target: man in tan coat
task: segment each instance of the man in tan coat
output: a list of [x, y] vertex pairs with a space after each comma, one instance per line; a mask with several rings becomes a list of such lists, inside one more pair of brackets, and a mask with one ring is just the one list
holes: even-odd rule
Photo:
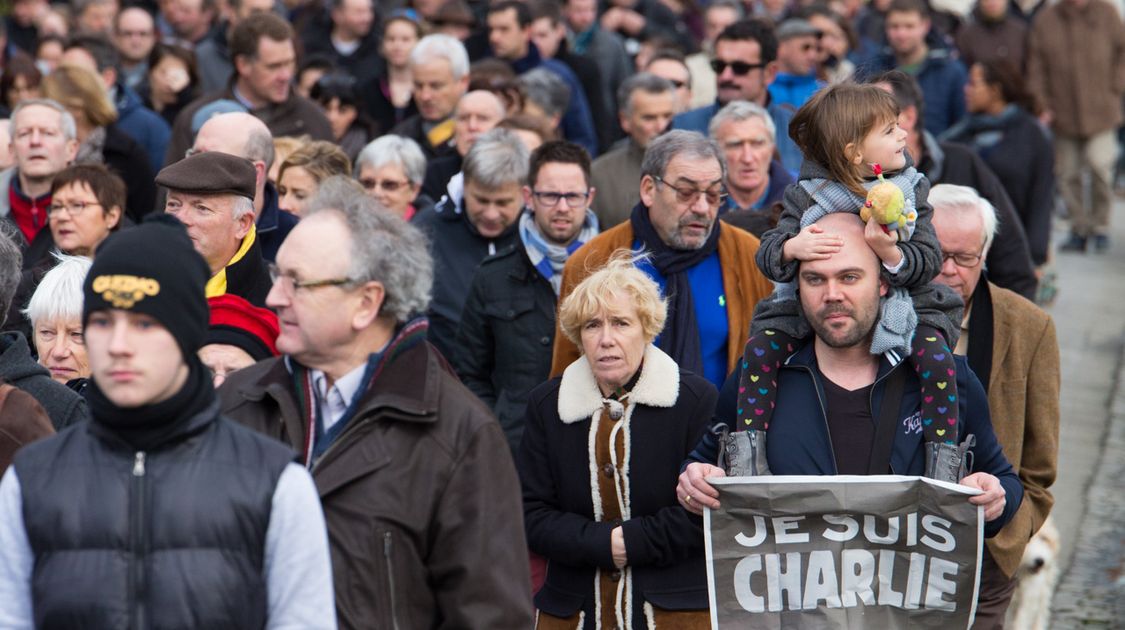
[[[722, 201], [726, 169], [721, 150], [713, 141], [696, 132], [676, 130], [656, 138], [648, 146], [641, 166], [640, 199], [628, 220], [588, 242], [569, 259], [564, 269], [559, 303], [580, 282], [618, 252], [649, 252], [649, 257], [638, 265], [658, 283], [670, 305], [666, 327], [655, 343], [683, 368], [703, 376], [720, 388], [742, 354], [755, 304], [772, 293], [773, 286], [760, 272], [753, 261], [760, 242], [751, 234], [718, 221], [717, 214]], [[558, 375], [579, 356], [579, 349], [556, 329], [551, 375]]]
[[1027, 543], [1048, 516], [1054, 501], [1049, 489], [1056, 478], [1059, 422], [1059, 353], [1054, 324], [1050, 316], [1025, 298], [992, 284], [982, 277], [982, 263], [996, 230], [995, 209], [972, 188], [942, 184], [932, 188], [929, 199], [934, 209], [933, 222], [945, 257], [938, 281], [960, 292], [966, 304], [961, 336], [954, 353], [965, 355], [987, 392], [995, 433], [1026, 491], [1017, 515], [988, 544], [988, 552], [983, 559], [979, 601], [974, 629], [1001, 628], [1015, 585], [1012, 579]]
[[[1108, 225], [1112, 196], [1112, 174], [1119, 147], [1114, 131], [1122, 122], [1122, 96], [1125, 92], [1125, 25], [1114, 7], [1104, 0], [1063, 0], [1042, 10], [1035, 19], [1030, 33], [1027, 72], [1029, 90], [1045, 109], [1043, 117], [1055, 133], [1056, 173], [1071, 219], [1071, 239], [1061, 247], [1065, 251], [1085, 252], [1089, 240], [1097, 252], [1108, 248]], [[1091, 205], [1088, 209], [1084, 202], [1083, 172], [1087, 169], [1092, 175]]]

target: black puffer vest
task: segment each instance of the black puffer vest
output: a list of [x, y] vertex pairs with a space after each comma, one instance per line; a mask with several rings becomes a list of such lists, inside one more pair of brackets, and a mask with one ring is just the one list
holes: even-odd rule
[[151, 628], [264, 628], [267, 620], [267, 597], [264, 570], [266, 535], [277, 481], [294, 454], [286, 447], [218, 416], [217, 401], [193, 419], [177, 437], [148, 452], [136, 452], [98, 423], [82, 424], [19, 451], [14, 462], [22, 492], [24, 521], [35, 560], [32, 577], [32, 602], [36, 628], [146, 629]]

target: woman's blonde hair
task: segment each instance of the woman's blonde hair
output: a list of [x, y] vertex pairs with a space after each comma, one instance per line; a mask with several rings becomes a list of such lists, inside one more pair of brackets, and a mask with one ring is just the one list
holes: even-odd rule
[[58, 67], [43, 79], [41, 89], [44, 97], [55, 100], [64, 106], [82, 110], [89, 124], [94, 127], [104, 127], [115, 122], [118, 118], [118, 114], [99, 77], [89, 69], [78, 66], [64, 64]]
[[630, 252], [622, 250], [613, 255], [606, 265], [580, 282], [562, 302], [559, 309], [559, 323], [564, 335], [582, 350], [581, 331], [585, 323], [602, 311], [610, 310], [609, 301], [615, 297], [626, 297], [636, 308], [638, 318], [647, 342], [651, 342], [660, 334], [664, 327], [667, 314], [667, 303], [661, 296], [659, 287], [649, 276], [635, 266], [637, 261]]
[[899, 109], [894, 97], [886, 91], [874, 85], [845, 82], [822, 89], [797, 111], [789, 125], [789, 134], [806, 158], [820, 164], [828, 170], [832, 178], [860, 195], [867, 194], [862, 185], [865, 171], [855, 164], [847, 148], [850, 143], [857, 151], [867, 134], [878, 126], [897, 120]]
[[299, 167], [305, 169], [318, 183], [334, 175], [350, 176], [351, 170], [351, 163], [346, 153], [337, 144], [326, 141], [312, 141], [298, 148], [288, 155], [278, 170], [278, 181], [279, 183], [286, 169], [292, 167]]

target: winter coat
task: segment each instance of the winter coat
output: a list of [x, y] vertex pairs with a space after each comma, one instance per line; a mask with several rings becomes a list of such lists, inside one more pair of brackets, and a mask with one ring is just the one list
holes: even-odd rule
[[[806, 343], [786, 360], [778, 372], [777, 398], [773, 421], [769, 427], [766, 451], [770, 469], [774, 475], [838, 475], [824, 404], [825, 396], [813, 343]], [[1006, 458], [993, 430], [985, 391], [963, 357], [954, 356], [958, 397], [958, 436], [973, 434], [977, 440], [973, 449], [972, 472], [986, 472], [998, 478], [1006, 493], [1006, 504], [1000, 518], [985, 524], [985, 537], [993, 537], [1013, 518], [1022, 501], [1023, 488], [1016, 473]], [[888, 352], [881, 358], [871, 397], [871, 418], [878, 418], [887, 377], [893, 369], [907, 372], [889, 464], [890, 475], [921, 475], [924, 470], [923, 434], [920, 420], [921, 388], [907, 361]], [[740, 372], [735, 370], [727, 380], [720, 393], [714, 419], [735, 430]], [[689, 457], [690, 461], [715, 464], [718, 452], [716, 436], [708, 431]]]
[[1053, 113], [1053, 128], [1056, 133], [1070, 138], [1089, 138], [1102, 132], [1114, 129], [1122, 124], [1122, 96], [1125, 92], [1125, 26], [1116, 10], [1104, 0], [1090, 0], [1083, 9], [1069, 2], [1061, 2], [1042, 9], [1033, 22], [1029, 42], [1027, 76], [1029, 89], [1039, 102]]
[[65, 386], [52, 380], [47, 369], [39, 365], [31, 356], [29, 347], [25, 337], [19, 332], [7, 332], [0, 335], [0, 379], [32, 395], [47, 412], [55, 429], [60, 430], [89, 419], [89, 412], [85, 400]]
[[144, 150], [151, 172], [156, 174], [162, 167], [172, 131], [168, 124], [162, 117], [146, 107], [137, 93], [119, 82], [117, 88], [117, 96], [115, 104], [118, 114], [116, 126], [139, 145]]
[[958, 30], [955, 38], [960, 57], [966, 68], [971, 68], [975, 63], [996, 60], [1003, 60], [1012, 64], [1017, 71], [1022, 71], [1026, 62], [1028, 30], [1028, 25], [1026, 20], [1010, 12], [997, 22], [982, 17], [979, 7], [973, 10], [971, 19]]
[[289, 233], [299, 221], [299, 217], [279, 208], [277, 190], [273, 183], [267, 181], [264, 190], [265, 201], [256, 221], [256, 231], [258, 244], [260, 245], [262, 258], [268, 262], [274, 262], [278, 250]]
[[1002, 571], [1010, 577], [1015, 573], [1029, 539], [1042, 526], [1055, 501], [1049, 490], [1055, 480], [1058, 466], [1060, 362], [1055, 327], [1051, 316], [1023, 297], [987, 282], [983, 277], [973, 297], [968, 338], [968, 361], [985, 385], [994, 429], [1006, 457], [1020, 477], [1025, 493], [1024, 500], [1012, 519], [997, 536], [988, 542], [989, 551]]
[[16, 452], [25, 445], [55, 433], [49, 417], [41, 405], [29, 394], [7, 383], [0, 383], [0, 476], [8, 468]]
[[[241, 628], [264, 627], [268, 614], [265, 573], [266, 539], [277, 482], [293, 455], [287, 447], [219, 417], [217, 400], [146, 451], [136, 451], [104, 424], [92, 421], [21, 449], [13, 464], [20, 484], [24, 525], [36, 562], [32, 574], [32, 606], [37, 627], [178, 627]], [[65, 589], [43, 587], [66, 583]]]
[[482, 236], [471, 223], [464, 209], [460, 189], [452, 197], [448, 196], [431, 209], [418, 213], [411, 221], [430, 237], [434, 266], [433, 295], [428, 316], [430, 320], [429, 340], [450, 360], [457, 355], [454, 348], [462, 313], [476, 269], [484, 259], [519, 243], [518, 220], [514, 221], [501, 235], [493, 239]]
[[[527, 407], [526, 426], [518, 462], [523, 488], [524, 514], [529, 548], [548, 560], [545, 586], [534, 596], [537, 609], [565, 619], [583, 610], [587, 628], [595, 628], [596, 610], [601, 607], [594, 586], [600, 575], [610, 574], [631, 584], [633, 629], [649, 628], [645, 607], [674, 611], [707, 610], [708, 604], [701, 520], [678, 505], [675, 490], [680, 464], [708, 427], [717, 395], [712, 383], [679, 368], [669, 356], [650, 344], [620, 420], [626, 454], [612, 474], [599, 461], [596, 447], [608, 423], [614, 422], [604, 411], [603, 398], [585, 356], [568, 366], [561, 378], [555, 378], [533, 390]], [[622, 526], [627, 554], [626, 570], [617, 571], [611, 553], [611, 530]], [[614, 493], [602, 491], [604, 469], [612, 487], [620, 477], [626, 514]], [[606, 514], [621, 513], [622, 518], [607, 518]]]
[[456, 152], [452, 138], [438, 146], [432, 145], [425, 130], [426, 121], [422, 119], [421, 114], [412, 115], [393, 127], [389, 133], [406, 137], [415, 141], [422, 150], [428, 162], [433, 160]]
[[1016, 211], [1027, 237], [1032, 258], [1036, 266], [1045, 264], [1048, 256], [1052, 215], [1055, 199], [1054, 153], [1051, 139], [1032, 115], [1017, 105], [1010, 105], [999, 116], [971, 114], [946, 132], [941, 139], [971, 147], [984, 161], [1001, 182]]
[[[519, 502], [519, 484], [502, 432], [489, 411], [449, 372], [440, 354], [426, 343], [413, 346], [394, 358], [368, 391], [357, 400], [355, 417], [312, 468], [328, 527], [339, 628], [531, 628], [528, 563]], [[267, 360], [229, 375], [219, 392], [223, 414], [299, 449], [305, 444], [309, 422], [302, 409], [284, 356]]]
[[[759, 245], [758, 239], [745, 231], [729, 226], [721, 226], [718, 241], [718, 254], [723, 273], [723, 286], [729, 330], [727, 347], [728, 369], [732, 369], [742, 356], [750, 328], [750, 320], [756, 303], [772, 294], [773, 286], [757, 268], [755, 258]], [[615, 252], [621, 249], [632, 250], [635, 239], [631, 222], [626, 221], [611, 229], [604, 231], [573, 254], [564, 267], [560, 303], [585, 278], [604, 265]], [[579, 357], [579, 349], [561, 331], [556, 324], [551, 374], [556, 377]]]
[[332, 41], [333, 22], [328, 10], [318, 15], [311, 17], [306, 23], [300, 35], [304, 48], [304, 56], [316, 54], [332, 60], [336, 68], [356, 78], [358, 83], [365, 84], [376, 80], [380, 75], [380, 41], [379, 26], [374, 22], [370, 31], [360, 42], [359, 47], [350, 54], [344, 55], [337, 50]]
[[199, 83], [198, 89], [203, 93], [209, 93], [222, 90], [229, 82], [234, 73], [234, 67], [230, 55], [228, 41], [228, 34], [231, 30], [229, 24], [225, 23], [215, 29], [205, 38], [195, 46], [194, 50], [196, 58]]
[[[935, 135], [940, 134], [964, 116], [966, 111], [964, 88], [968, 75], [966, 67], [946, 49], [931, 47], [916, 72], [912, 73], [921, 90], [924, 104], [923, 111], [925, 129]], [[858, 71], [860, 78], [866, 80], [882, 72], [898, 68], [898, 61], [893, 52], [888, 50]]]
[[605, 230], [629, 220], [632, 209], [640, 200], [641, 165], [645, 151], [630, 138], [626, 138], [620, 146], [598, 157], [592, 164], [590, 184], [597, 191], [593, 208], [598, 217], [600, 226]]
[[1038, 284], [1025, 231], [1017, 213], [1001, 182], [978, 155], [968, 147], [954, 143], [938, 143], [929, 133], [923, 135], [925, 153], [917, 162], [918, 169], [926, 174], [932, 185], [951, 184], [971, 187], [996, 208], [998, 220], [997, 232], [986, 260], [986, 267], [993, 282], [1033, 300]]
[[156, 203], [155, 171], [151, 170], [151, 161], [146, 158], [143, 147], [126, 133], [119, 122], [105, 127], [105, 142], [102, 152], [102, 156], [105, 166], [122, 178], [126, 185], [126, 206], [123, 212], [137, 224], [148, 214], [154, 211]]
[[768, 88], [771, 102], [797, 110], [815, 94], [824, 84], [814, 74], [804, 75], [797, 75], [786, 73], [778, 73]]
[[453, 360], [456, 371], [466, 386], [494, 411], [514, 453], [518, 451], [529, 392], [549, 378], [556, 317], [556, 296], [548, 280], [533, 267], [521, 241], [513, 246], [484, 260], [474, 274], [458, 328]]
[[570, 97], [558, 127], [559, 134], [566, 140], [583, 146], [592, 157], [598, 155], [598, 140], [594, 121], [589, 104], [588, 97], [574, 72], [563, 62], [553, 59], [543, 59], [534, 43], [529, 41], [527, 56], [508, 63], [518, 76], [541, 67], [557, 75], [569, 88]]

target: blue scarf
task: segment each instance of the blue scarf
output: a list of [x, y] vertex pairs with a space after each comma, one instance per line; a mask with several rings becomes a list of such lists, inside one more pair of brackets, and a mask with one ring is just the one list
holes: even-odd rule
[[534, 221], [533, 211], [528, 210], [521, 215], [519, 223], [519, 233], [528, 257], [534, 267], [551, 285], [556, 295], [560, 293], [562, 277], [561, 273], [568, 258], [583, 245], [598, 234], [598, 219], [592, 210], [586, 209], [586, 220], [582, 229], [575, 240], [567, 246], [558, 245], [548, 241]]

